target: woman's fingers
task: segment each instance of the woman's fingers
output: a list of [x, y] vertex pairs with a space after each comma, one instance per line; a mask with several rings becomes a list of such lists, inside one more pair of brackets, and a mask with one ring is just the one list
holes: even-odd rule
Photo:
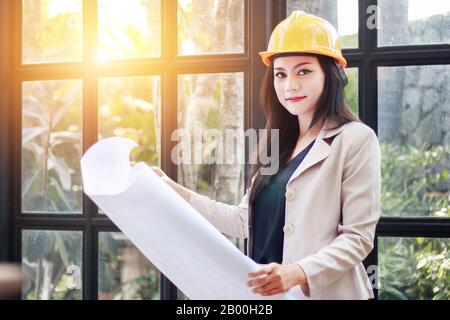
[[267, 277], [263, 277], [256, 279], [251, 280], [247, 282], [247, 285], [250, 287], [260, 287], [265, 285], [269, 283], [271, 280], [270, 276], [265, 276]]
[[281, 293], [281, 291], [277, 288], [270, 290], [260, 294], [263, 296], [269, 296]]
[[261, 275], [268, 274], [273, 271], [277, 264], [275, 263], [271, 263], [267, 265], [265, 265], [259, 270], [255, 272], [251, 272], [247, 275], [250, 277], [256, 277]]
[[[270, 263], [272, 264], [265, 265], [259, 270], [258, 271], [249, 273], [249, 277], [251, 278], [261, 276], [263, 276], [256, 279], [250, 279], [247, 283], [248, 286], [251, 287], [255, 286], [258, 287], [264, 286], [273, 280], [273, 278], [271, 274], [275, 269], [278, 265], [279, 264], [274, 263]], [[263, 275], [266, 275], [265, 278]]]
[[165, 175], [165, 173], [158, 167], [151, 167], [156, 174], [160, 177], [166, 176]]
[[[272, 280], [274, 279], [268, 279], [269, 281], [265, 284], [259, 287], [253, 289], [253, 292], [262, 294], [266, 294], [273, 290], [275, 290], [279, 288], [279, 285], [273, 281]], [[269, 278], [271, 277], [266, 277]]]

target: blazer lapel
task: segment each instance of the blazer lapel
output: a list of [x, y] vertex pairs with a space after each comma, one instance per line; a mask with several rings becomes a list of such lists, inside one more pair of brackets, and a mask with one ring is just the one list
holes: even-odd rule
[[313, 145], [299, 166], [294, 172], [290, 178], [288, 182], [289, 183], [300, 175], [309, 168], [313, 166], [328, 157], [331, 151], [331, 147], [324, 139], [337, 135], [343, 129], [344, 125], [341, 125], [340, 127], [332, 129], [336, 124], [330, 120], [327, 119], [321, 129]]

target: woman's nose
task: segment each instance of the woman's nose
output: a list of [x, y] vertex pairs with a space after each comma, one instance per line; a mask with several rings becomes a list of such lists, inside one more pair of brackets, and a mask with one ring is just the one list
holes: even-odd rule
[[298, 80], [294, 77], [289, 77], [287, 78], [286, 87], [286, 91], [298, 91], [300, 88], [300, 84]]

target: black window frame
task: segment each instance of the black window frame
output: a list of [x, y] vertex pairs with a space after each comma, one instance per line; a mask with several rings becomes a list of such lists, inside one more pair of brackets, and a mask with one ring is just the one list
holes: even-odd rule
[[[362, 57], [362, 71], [359, 78], [360, 88], [360, 118], [378, 134], [378, 88], [377, 75], [379, 67], [397, 66], [450, 64], [450, 45], [446, 44], [413, 45], [378, 47], [378, 33], [376, 28], [370, 30], [365, 26], [370, 14], [366, 13], [368, 7], [379, 4], [377, 0], [360, 0], [359, 17], [359, 38]], [[365, 261], [366, 267], [372, 265], [378, 266], [378, 238], [383, 237], [419, 237], [442, 238], [450, 238], [450, 218], [386, 217], [382, 216], [377, 226], [374, 249]], [[374, 288], [375, 298], [378, 299], [378, 289]], [[349, 55], [349, 61], [354, 60]]]
[[[125, 60], [102, 66], [94, 66], [96, 35], [88, 30], [96, 30], [96, 20], [97, 12], [96, 1], [83, 0], [83, 62], [42, 65], [19, 65], [20, 49], [21, 1], [7, 0], [0, 2], [0, 87], [2, 91], [0, 98], [0, 261], [21, 262], [21, 229], [64, 230], [83, 230], [83, 299], [98, 299], [98, 232], [118, 230], [108, 218], [97, 214], [97, 208], [83, 193], [83, 213], [74, 215], [60, 214], [40, 215], [25, 215], [20, 212], [21, 196], [21, 82], [27, 80], [37, 80], [70, 78], [83, 79], [83, 152], [96, 141], [97, 129], [97, 101], [98, 79], [104, 76], [161, 75], [161, 166], [171, 177], [176, 179], [177, 169], [168, 156], [175, 142], [170, 141], [170, 134], [177, 126], [176, 119], [166, 116], [177, 111], [177, 74], [191, 73], [239, 71], [244, 73], [244, 129], [251, 128], [257, 129], [264, 128], [265, 119], [260, 110], [258, 99], [259, 87], [265, 68], [259, 59], [258, 52], [265, 50], [270, 34], [277, 23], [286, 17], [286, 0], [245, 0], [245, 52], [241, 54], [220, 54], [216, 55], [176, 56], [177, 44], [177, 33], [176, 0], [161, 0], [162, 27], [161, 31], [169, 41], [162, 40], [162, 58], [150, 59]], [[414, 45], [377, 47], [377, 30], [366, 28], [366, 21], [372, 13], [366, 13], [368, 6], [377, 5], [377, 0], [359, 0], [359, 48], [342, 50], [348, 62], [348, 67], [358, 68], [359, 117], [377, 133], [378, 127], [377, 67], [416, 65], [450, 64], [450, 45]], [[378, 265], [378, 237], [427, 237], [450, 238], [450, 218], [404, 218], [381, 217], [376, 231], [375, 248], [363, 263], [367, 266]], [[161, 274], [161, 299], [177, 299], [177, 288]]]

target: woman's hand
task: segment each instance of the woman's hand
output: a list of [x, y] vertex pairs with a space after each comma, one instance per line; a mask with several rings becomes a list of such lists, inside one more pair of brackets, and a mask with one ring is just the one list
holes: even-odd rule
[[160, 178], [171, 186], [172, 186], [171, 183], [176, 183], [171, 179], [158, 167], [154, 166], [155, 167], [151, 167], [151, 168]]
[[[303, 285], [307, 283], [307, 278], [302, 268], [298, 265], [294, 263], [285, 265], [281, 265], [277, 263], [270, 263], [262, 266], [260, 270], [255, 272], [249, 273], [249, 278], [259, 277], [256, 279], [252, 279], [247, 282], [248, 287], [254, 287], [252, 291], [261, 295], [266, 296], [283, 293], [287, 291], [296, 285]], [[265, 275], [264, 278], [260, 276]]]
[[[189, 202], [190, 198], [191, 191], [188, 189], [179, 184], [174, 181], [162, 171], [159, 167], [154, 166], [150, 168], [165, 182], [173, 189], [182, 197], [187, 201]], [[133, 166], [137, 163], [134, 162], [130, 162], [130, 165]]]
[[190, 198], [190, 190], [181, 185], [177, 183], [168, 176], [165, 173], [165, 172], [158, 167], [155, 166], [150, 168], [165, 182], [173, 189], [182, 197], [187, 201], [189, 202]]

